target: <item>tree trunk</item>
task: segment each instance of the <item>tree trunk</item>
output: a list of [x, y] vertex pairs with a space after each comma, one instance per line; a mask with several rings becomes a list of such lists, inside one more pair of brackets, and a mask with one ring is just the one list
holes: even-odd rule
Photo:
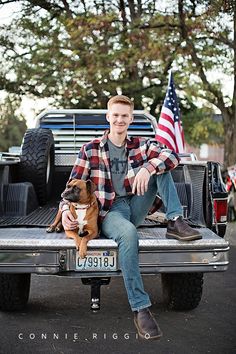
[[224, 129], [225, 133], [224, 138], [224, 167], [226, 168], [235, 164], [236, 164], [236, 119], [235, 114], [230, 115], [228, 112], [222, 112], [224, 124]]
[[128, 3], [130, 11], [131, 20], [135, 20], [136, 16], [137, 18], [137, 13], [136, 13], [134, 0], [129, 0]]
[[120, 0], [119, 4], [119, 8], [121, 15], [124, 29], [125, 28], [126, 28], [127, 23], [127, 19], [126, 15], [125, 6], [124, 0]]

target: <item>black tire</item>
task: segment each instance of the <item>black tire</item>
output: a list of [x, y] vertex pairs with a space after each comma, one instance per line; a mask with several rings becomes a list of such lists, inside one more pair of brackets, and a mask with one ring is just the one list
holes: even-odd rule
[[30, 286], [31, 274], [6, 274], [0, 273], [0, 311], [15, 311], [24, 309], [27, 304], [29, 298]]
[[188, 310], [192, 310], [198, 306], [201, 300], [203, 287], [203, 273], [176, 273], [174, 274], [162, 274], [162, 284], [164, 299], [170, 309], [175, 310], [183, 311]]
[[49, 199], [51, 194], [52, 188], [53, 175], [54, 167], [54, 141], [52, 132], [48, 129], [36, 128], [38, 129], [28, 129], [25, 134], [23, 140], [22, 149], [20, 158], [19, 171], [19, 180], [22, 182], [31, 182], [35, 189], [38, 199], [40, 205], [44, 205]]

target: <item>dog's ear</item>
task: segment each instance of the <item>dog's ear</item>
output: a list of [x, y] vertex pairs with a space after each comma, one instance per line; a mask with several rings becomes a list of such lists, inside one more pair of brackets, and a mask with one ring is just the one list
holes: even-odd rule
[[67, 181], [66, 186], [66, 188], [70, 187], [70, 184], [74, 181], [76, 181], [76, 179], [71, 179], [71, 178]]
[[91, 194], [96, 190], [96, 186], [91, 180], [87, 180], [86, 183], [87, 192], [90, 194]]

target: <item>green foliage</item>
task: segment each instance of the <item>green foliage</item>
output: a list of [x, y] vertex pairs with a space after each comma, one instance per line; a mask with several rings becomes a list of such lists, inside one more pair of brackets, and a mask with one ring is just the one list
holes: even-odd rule
[[16, 110], [19, 106], [19, 102], [16, 98], [10, 95], [5, 98], [4, 102], [0, 104], [0, 151], [8, 151], [8, 148], [12, 146], [17, 146], [21, 145], [22, 139], [25, 132], [27, 128], [26, 122], [24, 118], [16, 114]]
[[212, 116], [208, 117], [206, 117], [203, 119], [197, 122], [192, 131], [191, 134], [190, 144], [191, 144], [191, 140], [193, 145], [201, 145], [198, 143], [202, 143], [211, 144], [209, 145], [217, 144], [222, 145], [224, 142], [224, 130], [222, 122], [215, 122], [212, 120]]
[[223, 137], [224, 133], [223, 124], [222, 122], [217, 122], [213, 120], [214, 111], [210, 108], [205, 107], [201, 108], [197, 107], [190, 99], [186, 99], [181, 101], [181, 106], [182, 120], [185, 138], [188, 143], [193, 146], [199, 146], [204, 143], [209, 144], [223, 144], [224, 140]]
[[[2, 30], [2, 38], [11, 42], [4, 49], [3, 59], [8, 63], [8, 67], [3, 66], [1, 75], [3, 88], [22, 94], [32, 94], [38, 97], [54, 97], [56, 106], [76, 108], [90, 107], [104, 107], [108, 96], [113, 95], [120, 91], [133, 97], [137, 108], [141, 108], [143, 104], [143, 97], [148, 98], [151, 104], [162, 91], [161, 81], [167, 83], [167, 72], [174, 59], [177, 43], [172, 44], [166, 37], [164, 28], [166, 20], [162, 14], [149, 12], [152, 8], [152, 1], [149, 0], [142, 4], [142, 11], [132, 14], [126, 7], [122, 20], [116, 4], [107, 1], [90, 7], [91, 2], [85, 1], [86, 11], [81, 8], [71, 16], [67, 16], [66, 11], [55, 14], [57, 6], [55, 2], [52, 2], [52, 8], [48, 11], [38, 9], [35, 17], [36, 2], [26, 1], [27, 7], [23, 9], [21, 17], [6, 29]], [[158, 27], [153, 29], [149, 28], [153, 16]], [[9, 79], [7, 74], [10, 70], [14, 75], [14, 79]]]

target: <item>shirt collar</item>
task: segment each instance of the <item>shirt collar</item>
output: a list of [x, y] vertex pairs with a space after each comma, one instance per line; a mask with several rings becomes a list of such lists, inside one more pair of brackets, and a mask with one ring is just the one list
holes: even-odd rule
[[[108, 135], [110, 131], [108, 128], [104, 133], [102, 137], [101, 136], [100, 147], [102, 147], [106, 144], [108, 139]], [[131, 137], [128, 134], [126, 137], [126, 142], [128, 146], [132, 141]]]

